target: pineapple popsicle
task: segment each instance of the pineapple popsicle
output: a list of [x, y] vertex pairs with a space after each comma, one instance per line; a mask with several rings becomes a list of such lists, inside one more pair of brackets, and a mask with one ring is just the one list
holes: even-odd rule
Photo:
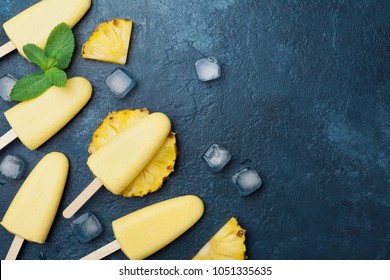
[[127, 215], [112, 222], [113, 229], [116, 240], [81, 259], [86, 260], [93, 260], [100, 259], [120, 249], [124, 252], [127, 257], [132, 260], [141, 260], [146, 258], [163, 248], [184, 233], [200, 219], [204, 211], [204, 205], [201, 199], [193, 195], [187, 195], [166, 200], [138, 210]]
[[23, 11], [6, 22], [3, 25], [5, 31], [11, 41], [0, 48], [0, 58], [16, 48], [21, 55], [25, 57], [23, 50], [23, 46], [30, 43], [36, 44], [38, 46], [43, 49], [44, 48], [48, 37], [53, 28], [62, 22], [66, 23], [71, 27], [75, 26], [80, 19], [81, 19], [91, 6], [91, 0], [43, 0]]
[[95, 176], [99, 178], [106, 188], [114, 194], [120, 194], [128, 185], [143, 169], [164, 143], [171, 129], [171, 124], [169, 118], [162, 113], [152, 113], [128, 129], [119, 134], [89, 157], [87, 164]]
[[0, 150], [10, 142], [17, 137], [31, 150], [35, 150], [59, 131], [84, 107], [91, 97], [92, 93], [92, 87], [89, 81], [81, 77], [75, 77], [68, 80], [65, 88], [62, 88], [54, 86], [49, 89], [43, 94], [36, 98], [31, 100], [21, 102], [4, 113], [7, 120], [12, 128], [7, 134], [0, 138]]
[[155, 112], [147, 116], [132, 126], [126, 128], [90, 156], [87, 163], [90, 169], [96, 178], [63, 212], [64, 218], [69, 218], [103, 185], [111, 192], [118, 195], [131, 183], [150, 161], [164, 143], [171, 129], [171, 124], [169, 118], [162, 113]]
[[40, 243], [45, 242], [57, 212], [67, 178], [69, 166], [68, 160], [64, 154], [57, 152], [53, 152], [43, 157], [27, 178], [19, 190], [14, 198], [1, 222], [2, 226], [11, 233], [16, 235], [6, 259], [15, 259], [24, 240]]

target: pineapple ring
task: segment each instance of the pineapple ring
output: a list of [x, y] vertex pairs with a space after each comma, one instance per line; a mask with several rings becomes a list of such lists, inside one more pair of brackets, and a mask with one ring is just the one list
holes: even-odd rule
[[245, 241], [245, 237], [246, 231], [238, 223], [236, 218], [232, 217], [201, 249], [193, 258], [193, 260], [243, 260], [247, 258], [245, 254], [246, 250]]
[[[178, 153], [176, 143], [176, 138], [175, 133], [171, 132], [168, 136], [165, 142], [157, 153], [144, 169], [131, 183], [123, 192], [122, 195], [126, 197], [140, 197], [152, 192], [159, 190], [174, 168], [176, 158]], [[93, 135], [92, 141], [89, 147], [88, 152], [91, 154], [96, 151], [125, 128], [133, 125], [143, 118], [150, 114], [149, 110], [145, 109], [127, 110], [109, 113], [96, 130]]]

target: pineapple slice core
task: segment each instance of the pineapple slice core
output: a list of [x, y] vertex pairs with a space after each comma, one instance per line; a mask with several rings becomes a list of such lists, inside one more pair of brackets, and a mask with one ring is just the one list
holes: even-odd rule
[[[157, 153], [144, 169], [130, 184], [124, 191], [122, 195], [126, 197], [140, 197], [152, 192], [159, 190], [167, 178], [174, 169], [175, 162], [177, 155], [176, 137], [174, 133], [171, 132], [168, 136], [166, 141]], [[109, 113], [99, 126], [94, 133], [91, 143], [88, 150], [90, 154], [94, 153], [98, 149], [125, 128], [133, 125], [151, 113], [146, 109], [137, 109], [135, 110], [126, 110]]]
[[202, 248], [193, 258], [193, 260], [241, 260], [246, 259], [246, 255], [245, 236], [246, 231], [239, 225], [236, 218], [232, 217]]
[[133, 23], [131, 20], [114, 18], [112, 21], [101, 23], [92, 34], [88, 40], [83, 46], [82, 51], [82, 57], [88, 59], [100, 60], [101, 61], [125, 65], [126, 64], [132, 29]]

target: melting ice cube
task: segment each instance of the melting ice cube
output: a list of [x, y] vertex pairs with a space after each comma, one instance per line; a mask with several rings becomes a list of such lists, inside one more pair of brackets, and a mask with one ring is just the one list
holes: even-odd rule
[[244, 168], [234, 175], [233, 174], [232, 180], [233, 182], [236, 186], [240, 195], [245, 196], [246, 196], [252, 193], [261, 187], [262, 183], [262, 181], [260, 177], [256, 171], [252, 168]]
[[221, 73], [220, 67], [215, 57], [209, 57], [198, 60], [195, 64], [195, 66], [198, 77], [201, 81], [208, 81], [219, 78]]
[[205, 153], [203, 156], [204, 160], [208, 163], [209, 167], [215, 172], [217, 172], [221, 171], [226, 164], [230, 161], [231, 157], [231, 156], [228, 150], [227, 150], [223, 147], [217, 144], [212, 144], [209, 148]]
[[17, 79], [11, 75], [9, 74], [7, 74], [0, 78], [0, 94], [1, 98], [5, 101], [11, 101], [11, 100], [10, 96], [12, 88], [13, 88], [17, 81]]
[[102, 230], [101, 224], [100, 223], [96, 217], [96, 216], [91, 213], [86, 213], [75, 219], [71, 224], [71, 226], [75, 235], [76, 235], [79, 240], [79, 241], [84, 243], [89, 241], [101, 234]]
[[136, 83], [134, 79], [132, 79], [130, 75], [125, 69], [121, 68], [116, 68], [106, 79], [106, 84], [110, 90], [116, 97], [121, 98], [125, 97], [136, 85]]
[[21, 178], [23, 174], [25, 169], [25, 165], [24, 161], [20, 158], [16, 156], [12, 155], [7, 155], [2, 161], [0, 164], [0, 174], [7, 178], [17, 179]]

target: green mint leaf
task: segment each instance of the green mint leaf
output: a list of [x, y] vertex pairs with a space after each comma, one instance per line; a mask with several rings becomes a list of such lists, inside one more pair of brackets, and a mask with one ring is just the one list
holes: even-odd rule
[[29, 61], [39, 66], [42, 70], [46, 70], [47, 68], [48, 58], [43, 50], [34, 44], [28, 44], [24, 46], [23, 47], [23, 51], [28, 59], [29, 59]]
[[35, 98], [43, 93], [53, 85], [48, 81], [44, 71], [39, 72], [24, 76], [24, 77], [17, 81], [11, 92], [11, 99], [15, 101], [23, 101]]
[[55, 66], [62, 70], [67, 69], [71, 61], [73, 54], [75, 45], [75, 41], [73, 33], [70, 27], [65, 23], [61, 23], [54, 28], [50, 34], [47, 41], [45, 48], [45, 53], [47, 57], [53, 61], [48, 65], [51, 67]]
[[67, 77], [66, 73], [62, 70], [56, 67], [53, 67], [45, 71], [45, 73], [46, 77], [51, 84], [60, 87], [65, 87], [67, 82]]

